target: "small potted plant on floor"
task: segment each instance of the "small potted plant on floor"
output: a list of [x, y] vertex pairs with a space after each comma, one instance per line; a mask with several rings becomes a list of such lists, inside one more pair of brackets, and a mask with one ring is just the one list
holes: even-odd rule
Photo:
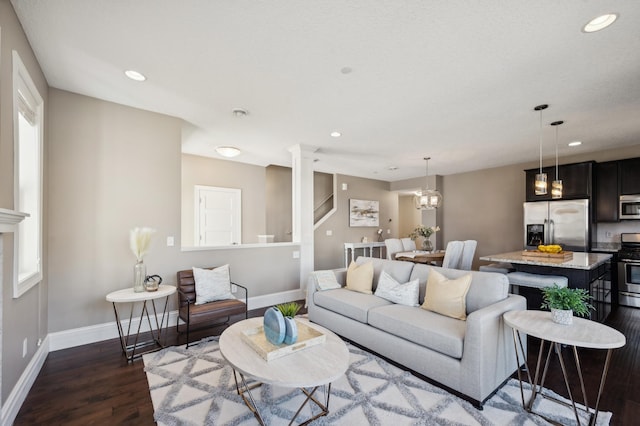
[[281, 304], [275, 306], [282, 314], [285, 320], [285, 325], [286, 329], [283, 343], [288, 344], [292, 344], [296, 342], [298, 337], [297, 328], [294, 318], [302, 306], [295, 302], [289, 302]]
[[574, 312], [577, 316], [588, 316], [590, 309], [595, 309], [588, 301], [592, 298], [585, 289], [573, 289], [566, 287], [559, 287], [555, 284], [551, 287], [542, 288], [543, 296], [543, 303], [541, 307], [550, 309], [552, 314], [552, 320], [557, 323], [565, 325], [571, 325]]

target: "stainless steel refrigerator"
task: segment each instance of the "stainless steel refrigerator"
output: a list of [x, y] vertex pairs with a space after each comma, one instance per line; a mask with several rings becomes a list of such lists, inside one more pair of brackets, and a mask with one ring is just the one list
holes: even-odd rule
[[569, 200], [529, 202], [524, 202], [524, 234], [525, 248], [530, 249], [535, 248], [540, 244], [559, 244], [566, 250], [587, 252], [590, 248], [589, 225], [589, 199]]

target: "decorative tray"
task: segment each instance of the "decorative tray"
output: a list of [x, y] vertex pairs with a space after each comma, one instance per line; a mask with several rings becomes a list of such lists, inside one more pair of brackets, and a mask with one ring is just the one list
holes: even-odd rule
[[540, 260], [565, 261], [573, 259], [573, 252], [569, 251], [564, 251], [557, 253], [552, 253], [544, 252], [537, 250], [525, 250], [521, 253], [524, 257], [528, 257], [540, 259]]
[[241, 336], [261, 357], [267, 361], [273, 360], [325, 342], [326, 338], [324, 334], [302, 322], [296, 320], [298, 334], [298, 338], [295, 343], [288, 345], [285, 344], [275, 345], [267, 340], [262, 326], [247, 329], [242, 331]]

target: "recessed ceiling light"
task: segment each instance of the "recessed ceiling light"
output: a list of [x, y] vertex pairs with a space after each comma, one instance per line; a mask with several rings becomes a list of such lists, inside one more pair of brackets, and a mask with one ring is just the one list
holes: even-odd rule
[[229, 146], [219, 146], [215, 148], [215, 149], [218, 154], [225, 157], [230, 158], [234, 157], [240, 154], [241, 150], [235, 147]]
[[335, 138], [337, 138], [341, 136], [341, 133], [337, 131], [334, 131], [330, 133], [330, 137], [331, 136]]
[[617, 19], [618, 15], [617, 13], [612, 13], [608, 14], [605, 14], [597, 17], [588, 22], [583, 28], [583, 32], [588, 33], [599, 31], [611, 25]]
[[351, 67], [350, 67], [344, 66], [346, 67], [341, 68], [340, 72], [343, 74], [349, 74], [353, 71]]
[[580, 141], [575, 141], [568, 143], [568, 146], [574, 147], [577, 146], [579, 146], [583, 143]]
[[134, 70], [127, 70], [124, 72], [127, 77], [133, 80], [141, 82], [146, 80], [146, 76], [145, 76], [139, 72]]

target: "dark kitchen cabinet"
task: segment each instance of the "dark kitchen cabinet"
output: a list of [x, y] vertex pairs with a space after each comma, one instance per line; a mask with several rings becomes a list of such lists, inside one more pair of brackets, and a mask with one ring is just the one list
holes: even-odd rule
[[640, 158], [633, 158], [619, 161], [620, 195], [631, 195], [640, 194]]
[[599, 222], [617, 222], [619, 219], [618, 213], [619, 191], [619, 172], [619, 161], [611, 161], [610, 162], [598, 163], [595, 166], [595, 177], [596, 185], [595, 189], [596, 219]]
[[[594, 184], [593, 179], [593, 167], [594, 161], [585, 162], [561, 165], [558, 168], [558, 178], [563, 181], [563, 194], [562, 199], [578, 199], [591, 198]], [[551, 200], [551, 183], [555, 178], [555, 166], [543, 167], [543, 172], [547, 173], [548, 185], [547, 195], [538, 196], [535, 194], [534, 184], [535, 180], [535, 175], [539, 172], [539, 168], [526, 170], [526, 177], [525, 181], [526, 189], [526, 201], [538, 201]]]

